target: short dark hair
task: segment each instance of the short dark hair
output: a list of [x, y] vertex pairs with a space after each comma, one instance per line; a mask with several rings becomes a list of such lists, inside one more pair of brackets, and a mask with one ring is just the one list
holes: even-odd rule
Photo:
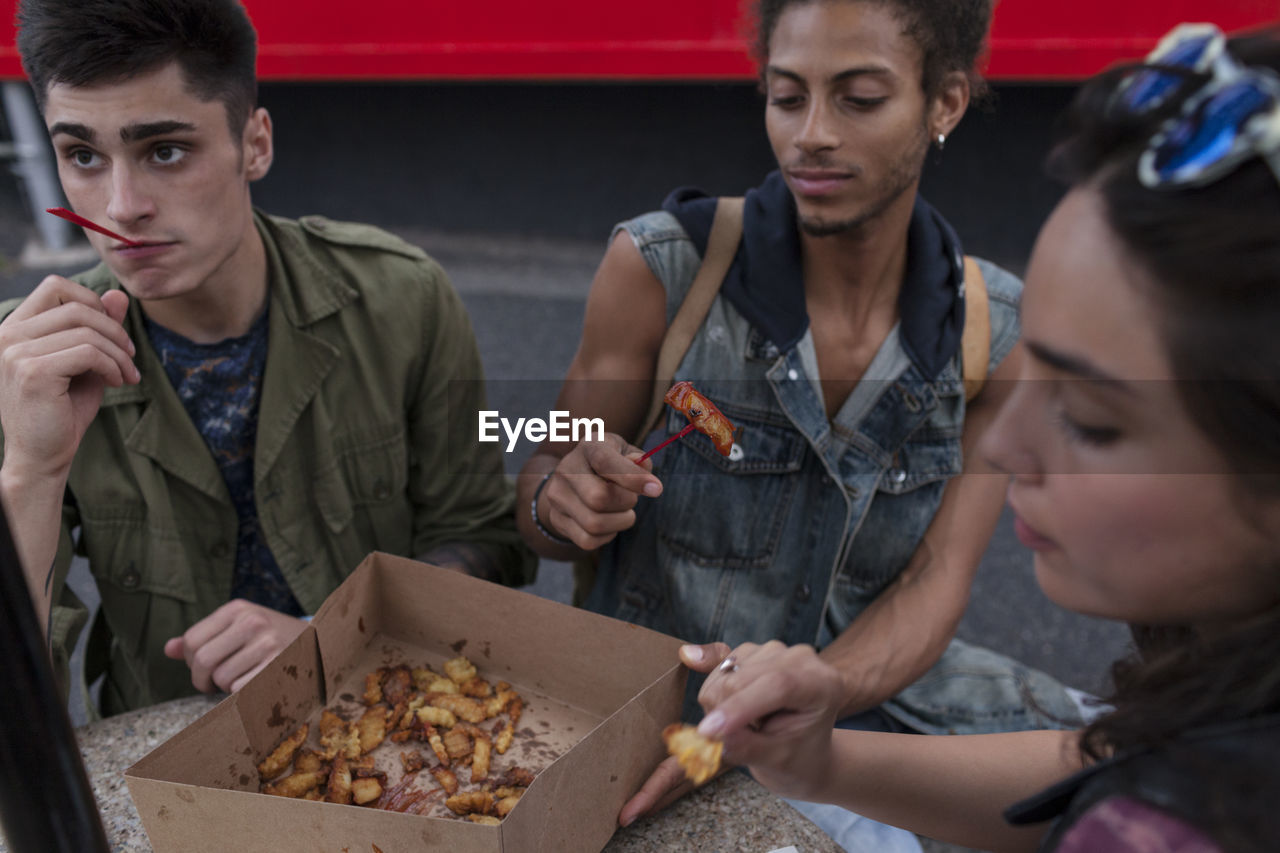
[[[947, 74], [957, 71], [965, 74], [969, 80], [972, 100], [979, 101], [987, 92], [987, 84], [977, 70], [978, 61], [985, 51], [992, 14], [992, 0], [840, 0], [844, 2], [861, 2], [887, 7], [904, 25], [904, 31], [920, 48], [922, 55], [922, 89], [929, 99], [938, 93], [941, 82]], [[762, 76], [768, 63], [770, 41], [782, 12], [791, 6], [814, 2], [832, 2], [836, 0], [754, 0], [753, 54]]]
[[41, 112], [45, 108], [49, 87], [56, 83], [79, 86], [120, 81], [177, 62], [192, 93], [203, 101], [223, 101], [233, 135], [238, 137], [257, 102], [256, 61], [256, 32], [239, 0], [21, 0], [17, 15], [17, 46]]

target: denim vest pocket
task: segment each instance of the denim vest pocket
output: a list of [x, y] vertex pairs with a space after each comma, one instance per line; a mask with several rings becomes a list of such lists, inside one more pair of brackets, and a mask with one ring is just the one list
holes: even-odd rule
[[[799, 483], [797, 473], [802, 469], [808, 446], [805, 438], [787, 427], [752, 420], [749, 415], [722, 404], [720, 408], [742, 431], [733, 458], [721, 455], [707, 437], [696, 432], [666, 448], [660, 478], [675, 487], [671, 499], [658, 498], [657, 507], [658, 536], [675, 555], [699, 566], [758, 570], [772, 564]], [[684, 417], [672, 411], [667, 428], [673, 433], [684, 426]]]
[[936, 512], [947, 482], [963, 470], [959, 437], [952, 439], [930, 439], [905, 442], [894, 455], [889, 467], [883, 472], [852, 547], [845, 560], [838, 579], [838, 593], [843, 592], [843, 597], [861, 599], [879, 592], [906, 568]]

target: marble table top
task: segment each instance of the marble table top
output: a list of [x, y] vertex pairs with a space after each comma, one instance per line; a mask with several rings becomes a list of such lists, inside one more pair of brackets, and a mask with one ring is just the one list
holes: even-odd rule
[[[742, 772], [730, 772], [672, 805], [658, 815], [617, 831], [604, 849], [605, 853], [654, 853], [658, 851], [765, 853], [794, 845], [798, 853], [841, 853], [841, 848], [795, 810]], [[76, 733], [112, 850], [118, 853], [150, 853], [152, 849], [129, 794], [124, 776], [125, 769], [215, 706], [222, 697], [196, 696], [150, 707], [83, 726]], [[8, 847], [0, 837], [0, 853], [7, 853]]]

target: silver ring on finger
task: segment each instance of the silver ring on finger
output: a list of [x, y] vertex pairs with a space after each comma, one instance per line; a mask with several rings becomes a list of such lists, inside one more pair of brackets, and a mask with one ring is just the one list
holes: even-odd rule
[[738, 671], [739, 667], [735, 656], [731, 654], [724, 659], [717, 668], [720, 673], [726, 674]]

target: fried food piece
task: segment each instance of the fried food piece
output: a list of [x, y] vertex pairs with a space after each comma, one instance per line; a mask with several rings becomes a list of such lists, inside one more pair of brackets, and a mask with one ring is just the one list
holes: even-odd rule
[[362, 700], [366, 706], [374, 706], [383, 700], [382, 684], [388, 672], [387, 668], [383, 667], [367, 674], [365, 681], [365, 687]]
[[495, 806], [495, 812], [500, 817], [505, 817], [518, 802], [523, 791], [519, 793], [504, 797], [498, 800]]
[[495, 806], [495, 800], [491, 791], [472, 791], [457, 793], [447, 798], [445, 806], [455, 813], [463, 816], [471, 814], [491, 814]]
[[388, 712], [386, 705], [376, 705], [367, 709], [356, 724], [359, 740], [360, 753], [365, 754], [370, 752], [382, 743], [386, 736], [386, 727]]
[[401, 665], [390, 669], [382, 685], [382, 690], [385, 701], [392, 707], [398, 706], [409, 699], [411, 683], [411, 673], [407, 666]]
[[477, 677], [477, 670], [470, 660], [464, 656], [460, 656], [446, 662], [443, 667], [447, 676], [456, 683], [461, 685]]
[[437, 676], [423, 691], [429, 696], [433, 694], [455, 694], [460, 693], [458, 685], [449, 678]]
[[468, 819], [475, 823], [485, 825], [500, 825], [501, 821], [499, 818], [490, 815], [471, 814], [467, 815]]
[[274, 779], [287, 769], [294, 759], [295, 755], [307, 738], [309, 731], [309, 726], [304, 724], [280, 743], [258, 766], [259, 777], [264, 780]]
[[501, 682], [497, 691], [493, 696], [486, 699], [484, 703], [484, 707], [487, 717], [494, 717], [505, 711], [513, 701], [520, 697], [508, 686], [503, 687]]
[[417, 710], [417, 719], [425, 724], [450, 728], [458, 724], [457, 717], [449, 710], [434, 706], [425, 706]]
[[485, 779], [489, 773], [492, 744], [488, 736], [483, 734], [475, 738], [471, 772], [471, 783], [477, 784]]
[[347, 759], [340, 756], [335, 759], [329, 776], [326, 795], [326, 801], [341, 804], [350, 804], [352, 799], [352, 775]]
[[339, 755], [349, 759], [357, 759], [360, 755], [360, 743], [359, 736], [354, 726], [329, 710], [324, 709], [319, 723], [321, 750], [320, 754], [326, 760], [332, 760]]
[[486, 719], [485, 709], [476, 699], [456, 694], [427, 694], [428, 705], [450, 711], [460, 719], [473, 723], [479, 723]]
[[522, 787], [514, 786], [503, 786], [493, 789], [495, 796], [498, 800], [506, 799], [512, 797], [518, 798], [522, 796], [526, 789]]
[[325, 780], [326, 774], [322, 772], [309, 772], [305, 773], [295, 773], [273, 784], [266, 784], [261, 791], [266, 794], [291, 798], [300, 798], [321, 785]]
[[494, 788], [500, 790], [505, 787], [528, 787], [533, 781], [534, 775], [531, 771], [517, 766], [513, 766], [507, 770], [507, 772], [497, 779], [492, 782]]
[[456, 774], [451, 770], [442, 766], [437, 766], [429, 771], [448, 795], [453, 795], [458, 791], [459, 783]]
[[475, 677], [459, 685], [459, 691], [462, 695], [474, 698], [481, 699], [487, 698], [493, 695], [493, 690], [489, 683], [480, 677]]
[[322, 802], [324, 800], [324, 796], [319, 787], [310, 790], [299, 799], [310, 801]]
[[294, 768], [295, 772], [315, 772], [325, 769], [323, 757], [318, 753], [313, 750], [308, 749], [299, 751], [294, 761]]
[[426, 760], [420, 751], [413, 750], [400, 753], [400, 757], [403, 768], [406, 773], [414, 772], [422, 769], [425, 765]]
[[675, 723], [666, 727], [663, 732], [663, 738], [670, 754], [676, 756], [687, 777], [696, 785], [701, 785], [713, 777], [719, 770], [723, 746], [721, 742], [708, 739], [697, 733], [696, 727]]
[[425, 705], [426, 699], [424, 695], [416, 695], [410, 701], [404, 710], [403, 714], [399, 716], [396, 727], [398, 729], [407, 729], [412, 727], [417, 717], [417, 711]]
[[509, 720], [506, 725], [501, 730], [494, 738], [494, 748], [500, 754], [504, 754], [510, 746], [513, 740], [514, 734], [514, 726]]
[[446, 733], [443, 737], [444, 746], [451, 760], [456, 760], [471, 755], [474, 749], [471, 736], [460, 728], [455, 727]]
[[735, 427], [718, 409], [712, 402], [695, 390], [692, 384], [686, 380], [675, 383], [664, 396], [664, 401], [683, 413], [694, 424], [695, 428], [708, 436], [722, 455], [728, 456], [734, 442]]
[[441, 677], [429, 668], [424, 666], [411, 669], [411, 678], [415, 689], [426, 693], [430, 684]]
[[448, 751], [438, 730], [433, 725], [427, 725], [426, 728], [428, 743], [441, 764], [447, 768], [451, 765], [451, 760]]
[[379, 779], [372, 777], [367, 777], [354, 780], [350, 786], [351, 801], [358, 805], [365, 805], [378, 799], [383, 794], [383, 788]]

